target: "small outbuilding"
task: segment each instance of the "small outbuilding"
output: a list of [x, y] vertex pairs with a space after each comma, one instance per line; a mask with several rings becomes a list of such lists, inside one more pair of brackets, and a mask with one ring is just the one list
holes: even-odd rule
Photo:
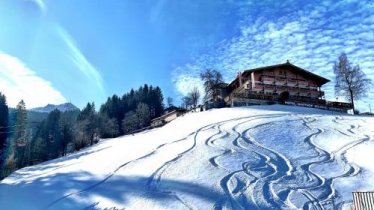
[[154, 127], [159, 127], [165, 125], [165, 124], [170, 122], [180, 116], [186, 113], [186, 110], [177, 108], [177, 109], [172, 110], [157, 118], [152, 119], [151, 122], [151, 126]]

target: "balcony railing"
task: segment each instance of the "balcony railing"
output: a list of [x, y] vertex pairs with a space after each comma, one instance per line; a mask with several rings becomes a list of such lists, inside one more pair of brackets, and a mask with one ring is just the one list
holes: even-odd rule
[[[259, 92], [260, 91], [268, 90], [267, 91], [271, 90], [278, 93], [286, 91], [291, 92], [297, 92], [298, 94], [307, 96], [308, 95], [313, 95], [319, 97], [321, 97], [325, 95], [323, 91], [319, 91], [318, 88], [301, 87], [293, 86], [282, 85], [266, 84], [256, 82], [256, 84], [254, 88], [251, 87], [251, 84], [248, 84], [245, 89], [246, 91], [250, 90]], [[244, 88], [243, 87], [237, 89], [236, 92], [243, 92]]]
[[[247, 92], [249, 93], [233, 93], [231, 96], [235, 98], [252, 99], [266, 100], [273, 101], [278, 101], [279, 99], [279, 95], [275, 94], [270, 94], [251, 92]], [[289, 96], [289, 101], [304, 103], [307, 103], [319, 105], [326, 105], [326, 101], [318, 98], [312, 98], [309, 96]]]
[[[313, 98], [309, 95], [310, 96], [298, 96], [290, 95], [287, 101], [288, 102], [290, 102], [294, 104], [302, 104], [315, 107], [328, 109], [347, 110], [352, 109], [352, 104], [348, 103], [340, 102], [332, 102], [328, 101], [318, 98]], [[249, 92], [233, 93], [231, 94], [225, 98], [226, 103], [227, 102], [231, 99], [235, 98], [244, 99], [254, 99], [259, 100], [274, 101], [278, 101], [279, 99], [279, 95], [275, 94], [261, 92], [247, 91]], [[322, 90], [320, 93], [323, 94]]]
[[[303, 89], [318, 90], [319, 87], [317, 86], [309, 85], [308, 82], [300, 82], [285, 80], [279, 79], [281, 80], [271, 80], [265, 79], [267, 80], [258, 81], [254, 82], [255, 86], [270, 85], [276, 86], [295, 87], [301, 88]], [[244, 84], [246, 85], [244, 86], [250, 87], [252, 86], [252, 82], [248, 82]]]

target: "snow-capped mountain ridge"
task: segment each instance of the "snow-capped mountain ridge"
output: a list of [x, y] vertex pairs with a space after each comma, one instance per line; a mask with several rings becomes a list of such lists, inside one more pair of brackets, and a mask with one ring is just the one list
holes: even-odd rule
[[47, 113], [48, 113], [56, 109], [63, 112], [66, 111], [79, 111], [79, 108], [74, 105], [71, 103], [65, 103], [57, 105], [51, 104], [49, 104], [43, 107], [39, 107], [30, 109], [30, 111], [40, 112]]

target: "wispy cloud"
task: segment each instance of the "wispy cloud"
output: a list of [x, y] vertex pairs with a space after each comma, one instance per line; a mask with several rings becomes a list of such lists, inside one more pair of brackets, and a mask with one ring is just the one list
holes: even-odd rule
[[42, 0], [26, 0], [24, 1], [34, 2], [38, 7], [43, 14], [45, 14], [47, 10], [47, 8], [45, 2]]
[[88, 60], [85, 56], [80, 50], [73, 39], [63, 28], [57, 26], [57, 30], [62, 39], [67, 46], [68, 48], [67, 54], [68, 56], [75, 65], [79, 71], [83, 73], [87, 78], [94, 82], [102, 93], [104, 93], [103, 81], [102, 77], [99, 72]]
[[43, 106], [49, 103], [53, 103], [57, 104], [65, 102], [66, 100], [60, 92], [53, 87], [51, 83], [40, 77], [36, 73], [30, 69], [17, 58], [10, 55], [4, 53], [0, 51], [0, 91], [6, 95], [8, 104], [12, 107], [15, 107], [18, 102], [22, 99], [24, 100], [28, 108], [31, 108], [39, 106]]
[[[191, 91], [195, 88], [199, 88], [198, 89], [202, 95], [204, 91], [203, 84], [199, 77], [198, 70], [198, 66], [187, 65], [188, 69], [193, 69], [192, 74], [187, 74], [183, 73], [183, 69], [179, 68], [175, 69], [172, 76], [173, 80], [173, 84], [175, 85], [178, 92], [183, 96], [185, 96]], [[198, 74], [193, 74], [193, 73], [197, 73]]]
[[[374, 17], [372, 13], [374, 6], [373, 1], [361, 1], [357, 0], [343, 1], [325, 1], [321, 3], [309, 2], [301, 5], [291, 1], [283, 1], [277, 5], [267, 0], [243, 5], [242, 3], [238, 6], [242, 7], [242, 19], [239, 25], [240, 34], [218, 44], [206, 54], [200, 55], [190, 63], [176, 68], [174, 80], [177, 89], [186, 82], [184, 78], [195, 77], [202, 68], [215, 68], [221, 70], [227, 82], [235, 77], [236, 72], [261, 66], [282, 63], [288, 60], [295, 64], [333, 80], [334, 78], [332, 67], [339, 54], [344, 51], [353, 63], [359, 64], [367, 75], [374, 80], [374, 37], [372, 33], [374, 29]], [[333, 81], [325, 87], [329, 99], [334, 98], [333, 87]], [[371, 92], [368, 97], [374, 103], [374, 96]], [[189, 81], [194, 82], [193, 78]]]
[[159, 21], [162, 15], [162, 11], [164, 7], [168, 0], [157, 0], [159, 1], [154, 1], [156, 2], [154, 7], [151, 9], [150, 14], [150, 21], [151, 23], [155, 23], [155, 22]]

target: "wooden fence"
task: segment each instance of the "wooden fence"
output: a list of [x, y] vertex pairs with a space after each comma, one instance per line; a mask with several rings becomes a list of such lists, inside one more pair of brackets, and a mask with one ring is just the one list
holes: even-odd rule
[[352, 210], [374, 210], [374, 192], [353, 192], [353, 205]]

